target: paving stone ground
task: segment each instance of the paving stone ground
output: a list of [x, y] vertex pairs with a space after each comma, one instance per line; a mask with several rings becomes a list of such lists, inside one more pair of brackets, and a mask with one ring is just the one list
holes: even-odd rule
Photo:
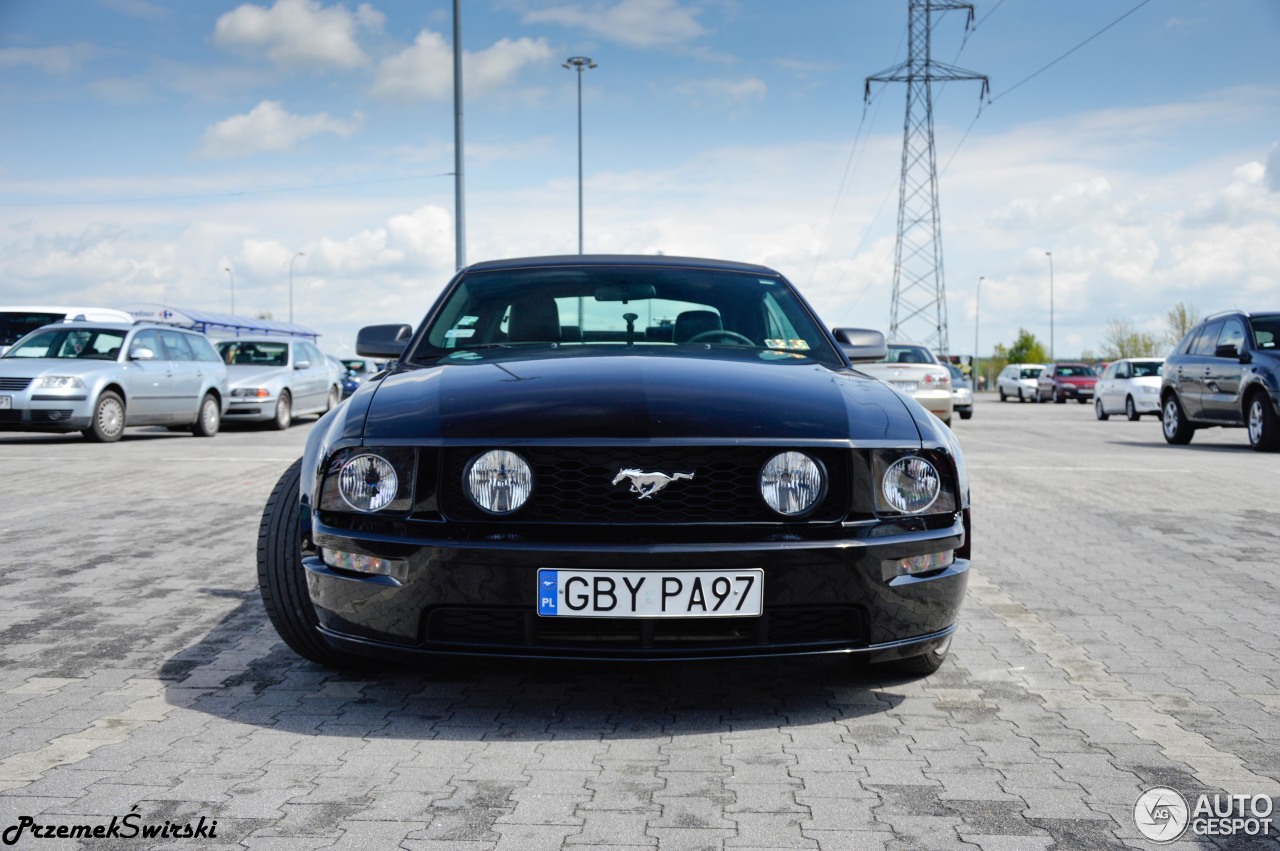
[[[1097, 422], [1087, 406], [1001, 404], [986, 396], [970, 420], [955, 423], [973, 478], [975, 566], [960, 631], [947, 664], [932, 678], [911, 680], [853, 668], [840, 659], [633, 666], [493, 661], [338, 675], [302, 661], [282, 645], [265, 619], [254, 583], [257, 516], [277, 476], [301, 451], [308, 425], [284, 433], [230, 428], [212, 440], [134, 429], [116, 446], [91, 445], [74, 436], [0, 435], [0, 832], [27, 819], [46, 825], [212, 826], [216, 836], [154, 840], [147, 847], [283, 849], [836, 849], [1047, 849], [1155, 848], [1136, 831], [1133, 805], [1146, 789], [1166, 785], [1193, 801], [1202, 791], [1265, 796], [1280, 819], [1280, 456], [1253, 453], [1241, 431], [1200, 432], [1189, 447], [1166, 447], [1155, 420]], [[137, 848], [136, 838], [36, 840], [26, 832], [14, 847]], [[1188, 836], [1172, 847], [1277, 848], [1275, 827], [1268, 838]]]

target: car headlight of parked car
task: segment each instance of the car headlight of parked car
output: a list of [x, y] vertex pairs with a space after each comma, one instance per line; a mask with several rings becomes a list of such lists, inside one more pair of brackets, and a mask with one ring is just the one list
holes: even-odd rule
[[874, 463], [875, 501], [877, 512], [906, 515], [943, 514], [956, 512], [958, 506], [956, 495], [948, 484], [949, 478], [939, 469], [940, 461], [925, 454], [910, 453], [906, 454], [884, 451], [875, 453]]
[[84, 390], [86, 386], [81, 378], [74, 376], [44, 376], [36, 379], [32, 389]]
[[360, 447], [335, 451], [326, 464], [319, 502], [321, 510], [365, 513], [385, 512], [406, 513], [410, 509], [413, 489], [415, 462], [415, 450], [396, 447]]
[[763, 466], [760, 477], [760, 487], [762, 496], [771, 509], [782, 515], [795, 516], [807, 512], [821, 501], [826, 489], [826, 475], [820, 463], [802, 452], [789, 451], [775, 455]]
[[249, 397], [264, 398], [272, 396], [270, 391], [265, 388], [259, 387], [254, 388], [236, 388], [231, 391], [231, 397]]

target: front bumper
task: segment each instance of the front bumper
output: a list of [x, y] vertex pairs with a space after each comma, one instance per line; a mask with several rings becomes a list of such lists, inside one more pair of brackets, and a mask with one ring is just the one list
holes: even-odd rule
[[[872, 537], [866, 530], [847, 530], [823, 540], [782, 540], [776, 535], [745, 542], [705, 544], [566, 544], [503, 540], [370, 540], [340, 529], [315, 526], [315, 545], [402, 560], [405, 566], [401, 581], [331, 569], [313, 554], [304, 558], [308, 587], [325, 640], [337, 649], [383, 658], [409, 658], [439, 654], [588, 659], [701, 659], [851, 653], [879, 662], [916, 655], [943, 645], [953, 631], [967, 583], [968, 559], [926, 575], [892, 577], [884, 562], [963, 546], [966, 530], [959, 516], [949, 528]], [[695, 618], [596, 618], [540, 617], [536, 613], [538, 568], [642, 571], [763, 569], [763, 614], [759, 617]]]
[[0, 395], [9, 397], [8, 407], [0, 408], [0, 431], [33, 431], [63, 433], [81, 430], [90, 427], [92, 420], [92, 404], [84, 390], [69, 394], [46, 391], [33, 391], [29, 389], [20, 391], [0, 391]]
[[1055, 386], [1052, 392], [1055, 398], [1074, 399], [1093, 399], [1095, 391], [1095, 386], [1081, 386], [1066, 384], [1060, 384]]
[[269, 421], [275, 418], [276, 395], [268, 397], [231, 397], [223, 416], [243, 421]]

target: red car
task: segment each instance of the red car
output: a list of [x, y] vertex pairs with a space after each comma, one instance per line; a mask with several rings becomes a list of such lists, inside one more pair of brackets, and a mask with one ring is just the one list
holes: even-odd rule
[[1037, 381], [1037, 401], [1045, 402], [1051, 399], [1056, 403], [1064, 403], [1069, 399], [1073, 399], [1082, 404], [1092, 402], [1098, 377], [1090, 365], [1078, 362], [1053, 363], [1041, 373]]

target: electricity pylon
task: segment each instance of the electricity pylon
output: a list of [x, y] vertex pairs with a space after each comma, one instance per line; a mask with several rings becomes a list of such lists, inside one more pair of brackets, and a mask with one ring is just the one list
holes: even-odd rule
[[954, 0], [909, 0], [909, 54], [906, 62], [866, 78], [865, 98], [869, 101], [871, 82], [907, 82], [907, 93], [893, 285], [889, 335], [891, 339], [918, 340], [944, 355], [949, 354], [949, 344], [933, 119], [931, 83], [938, 81], [982, 80], [982, 95], [988, 94], [988, 77], [934, 60], [931, 55], [933, 14], [956, 10], [967, 10], [966, 30], [973, 25], [973, 4]]

